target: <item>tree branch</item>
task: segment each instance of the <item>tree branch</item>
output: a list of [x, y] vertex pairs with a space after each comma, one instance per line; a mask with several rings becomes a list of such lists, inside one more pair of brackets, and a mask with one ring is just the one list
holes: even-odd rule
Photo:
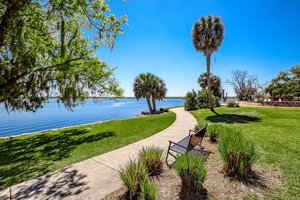
[[6, 32], [9, 28], [11, 24], [11, 21], [15, 16], [25, 5], [30, 3], [32, 1], [30, 0], [20, 0], [15, 3], [11, 4], [8, 5], [6, 10], [4, 14], [1, 16], [0, 21], [1, 21], [0, 26], [0, 47], [3, 46], [4, 46], [5, 40]]
[[0, 85], [0, 88], [5, 87], [7, 85], [14, 83], [28, 74], [33, 73], [31, 72], [36, 72], [43, 71], [53, 68], [65, 65], [70, 63], [73, 62], [84, 59], [84, 57], [79, 57], [81, 58], [76, 58], [68, 60], [62, 63], [57, 64], [42, 68], [38, 68], [33, 70], [24, 72], [15, 77], [10, 79], [5, 83]]

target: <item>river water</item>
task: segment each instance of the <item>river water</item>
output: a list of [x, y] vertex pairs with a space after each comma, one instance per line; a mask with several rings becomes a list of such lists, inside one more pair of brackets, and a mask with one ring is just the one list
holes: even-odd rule
[[[54, 99], [45, 104], [43, 108], [34, 113], [30, 112], [19, 111], [7, 113], [3, 105], [0, 103], [0, 137], [45, 130], [56, 128], [100, 121], [121, 119], [134, 117], [141, 113], [142, 110], [147, 110], [148, 108], [145, 100], [143, 99], [138, 101], [132, 98], [125, 98], [117, 100], [101, 100], [95, 103], [91, 98], [85, 104], [77, 107], [72, 111], [67, 110], [61, 104], [60, 107]], [[175, 106], [182, 106], [185, 100], [178, 98], [168, 98], [161, 101], [157, 102], [157, 108], [163, 108]]]

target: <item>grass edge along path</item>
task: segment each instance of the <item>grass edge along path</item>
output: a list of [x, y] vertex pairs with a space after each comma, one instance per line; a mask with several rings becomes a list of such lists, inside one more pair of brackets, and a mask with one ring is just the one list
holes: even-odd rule
[[0, 139], [0, 189], [4, 189], [15, 184], [32, 179], [80, 161], [85, 160], [127, 145], [148, 137], [161, 131], [173, 124], [176, 119], [176, 114], [172, 112], [165, 114], [140, 117], [118, 120], [89, 124], [65, 128], [18, 136], [11, 138]]
[[300, 162], [299, 158], [300, 152], [300, 108], [285, 108], [263, 107], [249, 107], [231, 108], [221, 107], [214, 109], [219, 114], [217, 115], [206, 109], [203, 109], [190, 112], [197, 120], [200, 124], [221, 122], [230, 127], [240, 128], [244, 132], [246, 137], [254, 142], [259, 152], [259, 157], [258, 164], [267, 166], [274, 165], [281, 170], [283, 177], [283, 186], [279, 188], [269, 188], [266, 193], [266, 199], [300, 199]]

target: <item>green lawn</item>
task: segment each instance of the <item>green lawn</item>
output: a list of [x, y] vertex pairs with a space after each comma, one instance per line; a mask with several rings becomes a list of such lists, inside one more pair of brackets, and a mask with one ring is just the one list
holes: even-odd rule
[[175, 121], [176, 117], [175, 113], [170, 113], [162, 115], [150, 116], [92, 124], [56, 130], [21, 136], [10, 139], [0, 139], [0, 190], [20, 182], [31, 179], [69, 165], [115, 149], [137, 141], [150, 136], [168, 127]]
[[222, 122], [231, 126], [240, 128], [245, 132], [246, 136], [256, 144], [260, 154], [258, 162], [262, 165], [268, 164], [277, 166], [281, 170], [284, 180], [284, 186], [280, 188], [272, 188], [267, 191], [267, 199], [300, 199], [300, 108], [282, 108], [260, 107], [252, 107], [230, 108], [223, 107], [215, 109], [218, 114], [218, 116], [207, 109], [198, 110], [191, 112], [201, 124], [206, 123], [211, 123]]

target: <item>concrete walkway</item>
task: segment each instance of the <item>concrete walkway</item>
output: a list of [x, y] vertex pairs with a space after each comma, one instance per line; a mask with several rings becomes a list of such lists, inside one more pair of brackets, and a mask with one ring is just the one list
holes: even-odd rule
[[[70, 199], [75, 200], [90, 199], [101, 199], [106, 195], [120, 188], [122, 184], [118, 174], [118, 169], [128, 161], [129, 157], [133, 159], [137, 158], [138, 151], [144, 146], [149, 146], [156, 145], [166, 149], [168, 145], [168, 140], [178, 141], [188, 134], [188, 129], [193, 129], [197, 122], [193, 116], [182, 108], [175, 108], [171, 110], [176, 113], [176, 121], [168, 128], [152, 136], [137, 142], [101, 155], [72, 165], [52, 173], [47, 174], [36, 179], [21, 183], [10, 188], [13, 200], [18, 199], [41, 199], [45, 200], [50, 199]], [[9, 199], [9, 189], [0, 191], [0, 200], [4, 200]]]

